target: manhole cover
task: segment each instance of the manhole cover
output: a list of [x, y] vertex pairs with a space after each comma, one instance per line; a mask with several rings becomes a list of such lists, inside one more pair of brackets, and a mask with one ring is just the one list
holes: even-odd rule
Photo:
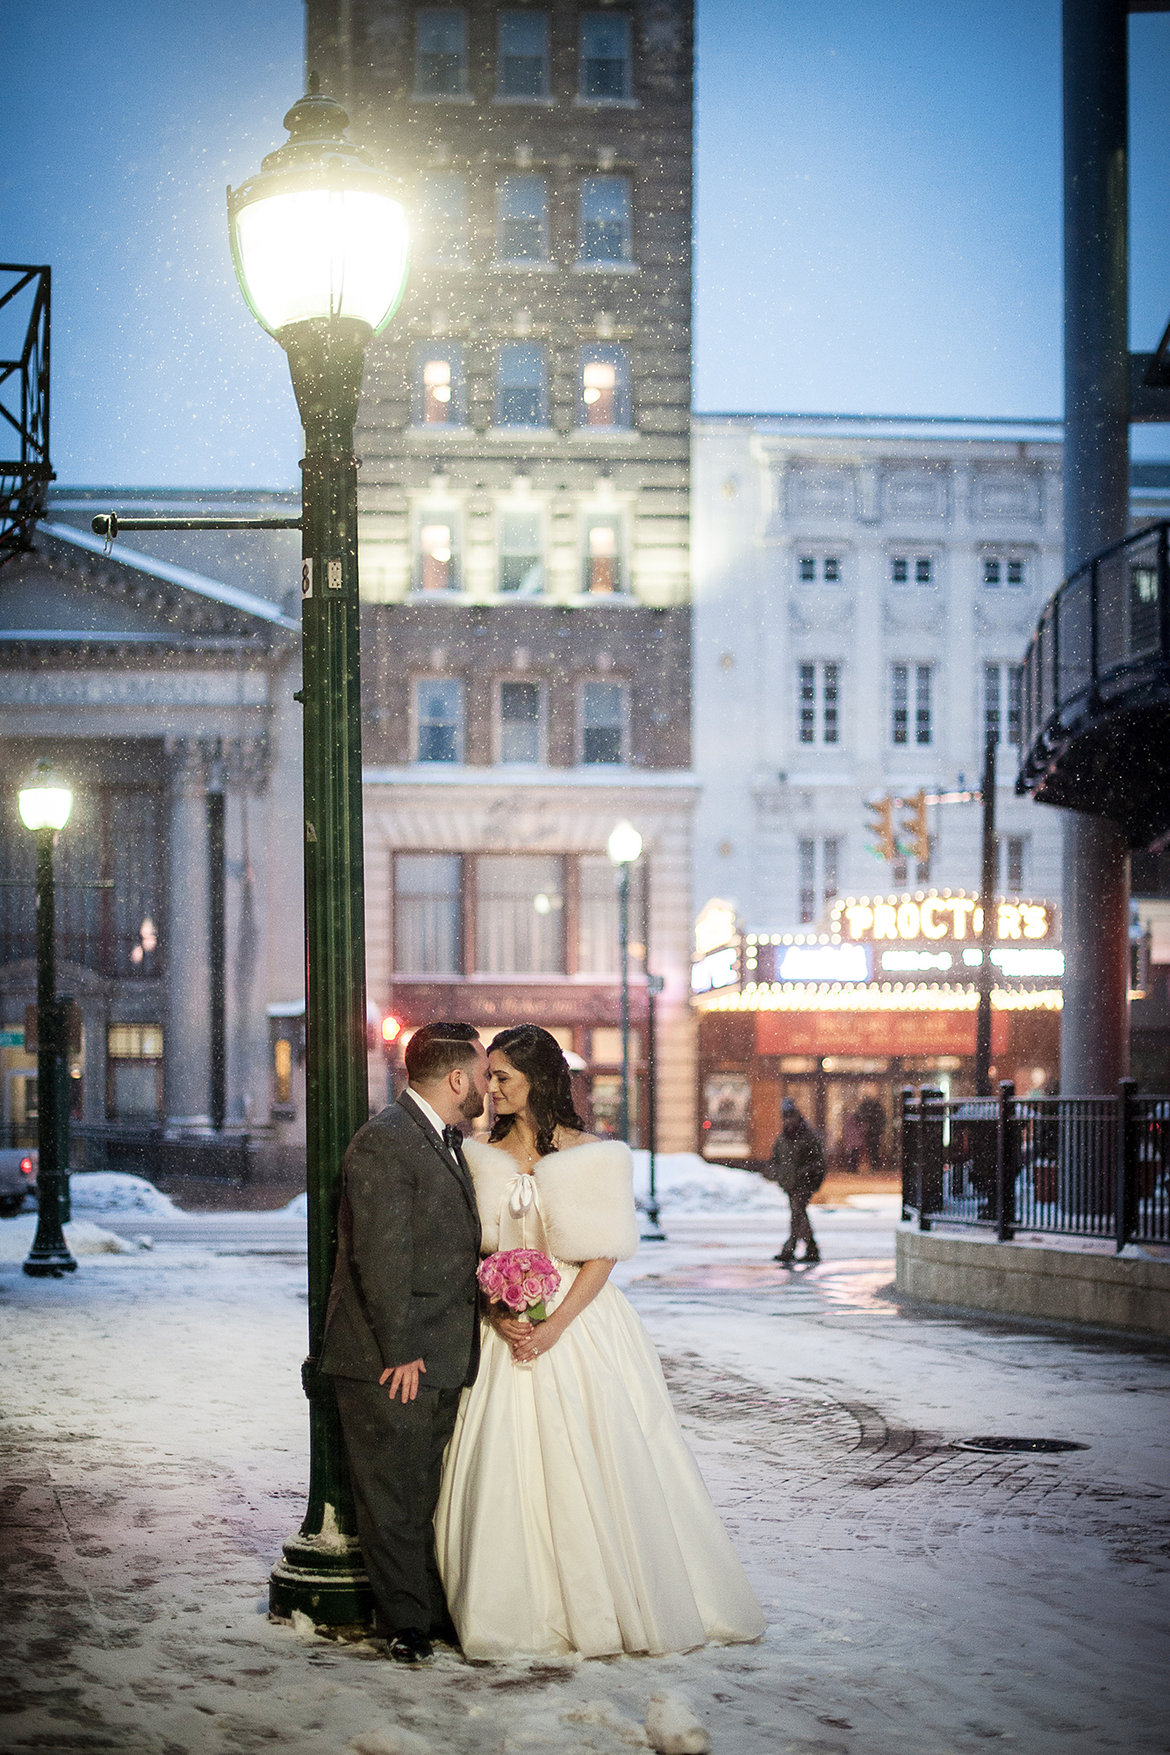
[[1056, 1454], [1084, 1449], [1089, 1447], [1081, 1442], [1056, 1439], [998, 1436], [984, 1436], [956, 1442], [954, 1448], [966, 1451], [1001, 1453]]

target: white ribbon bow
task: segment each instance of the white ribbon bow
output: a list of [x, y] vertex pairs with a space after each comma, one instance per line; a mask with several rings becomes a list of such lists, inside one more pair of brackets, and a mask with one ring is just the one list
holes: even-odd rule
[[508, 1206], [511, 1216], [516, 1219], [523, 1219], [535, 1204], [535, 1193], [532, 1176], [523, 1172], [516, 1179], [509, 1192]]

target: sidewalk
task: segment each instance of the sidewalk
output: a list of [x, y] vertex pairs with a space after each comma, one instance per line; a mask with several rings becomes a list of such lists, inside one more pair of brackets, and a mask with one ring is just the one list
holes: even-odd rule
[[[208, 1755], [276, 1748], [286, 1755], [553, 1755], [614, 1755], [638, 1746], [651, 1693], [683, 1694], [709, 1729], [715, 1755], [963, 1755], [998, 1741], [1031, 1755], [1166, 1749], [1163, 1672], [1170, 1566], [1170, 1352], [1161, 1346], [904, 1311], [892, 1300], [894, 1203], [877, 1194], [816, 1212], [825, 1264], [788, 1273], [771, 1263], [782, 1229], [759, 1214], [666, 1220], [670, 1243], [646, 1246], [619, 1274], [660, 1347], [691, 1442], [770, 1618], [762, 1644], [665, 1659], [470, 1667], [450, 1653], [417, 1674], [392, 1667], [370, 1645], [341, 1647], [266, 1620], [266, 1574], [303, 1510], [307, 1420], [298, 1380], [305, 1325], [304, 1266], [293, 1252], [259, 1254], [195, 1217], [189, 1235], [127, 1255], [84, 1256], [76, 1276], [39, 1282], [0, 1262], [4, 1334], [4, 1647], [6, 1752]], [[983, 1433], [1069, 1438], [1089, 1447], [1051, 1458], [956, 1451], [952, 1442]]]

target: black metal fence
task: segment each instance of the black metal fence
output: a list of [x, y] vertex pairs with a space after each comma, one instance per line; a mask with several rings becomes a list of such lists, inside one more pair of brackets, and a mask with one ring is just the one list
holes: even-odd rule
[[945, 1099], [940, 1090], [904, 1088], [902, 1106], [903, 1215], [928, 1231], [934, 1223], [982, 1228], [1008, 1241], [1020, 1230], [1110, 1240], [1119, 1250], [1129, 1243], [1170, 1243], [1170, 1097], [1139, 1095], [1132, 1080], [1122, 1080], [1116, 1097], [1017, 1096], [1011, 1083], [1000, 1084], [998, 1097]]

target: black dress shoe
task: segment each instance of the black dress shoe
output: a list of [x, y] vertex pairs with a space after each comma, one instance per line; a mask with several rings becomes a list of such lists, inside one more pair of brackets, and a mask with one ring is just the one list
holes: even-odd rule
[[388, 1646], [389, 1657], [395, 1662], [406, 1665], [414, 1665], [429, 1662], [433, 1657], [433, 1649], [428, 1637], [417, 1628], [404, 1628], [396, 1631], [389, 1637]]

